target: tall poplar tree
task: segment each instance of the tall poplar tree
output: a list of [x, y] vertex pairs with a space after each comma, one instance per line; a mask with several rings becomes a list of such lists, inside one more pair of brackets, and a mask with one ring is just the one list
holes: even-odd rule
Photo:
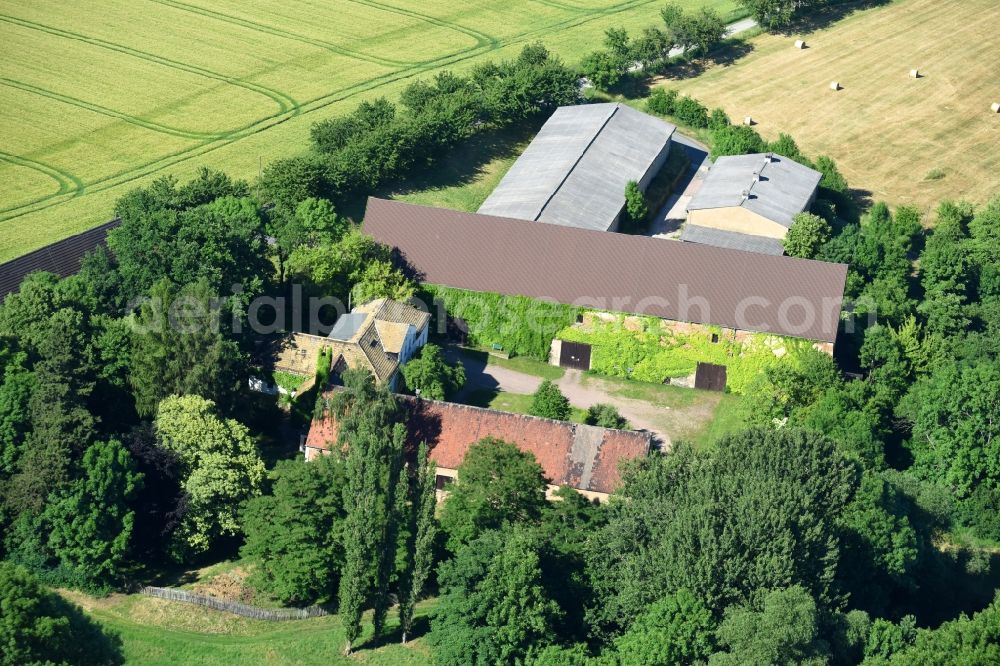
[[399, 616], [402, 635], [401, 642], [405, 644], [412, 629], [415, 604], [421, 595], [434, 563], [434, 545], [438, 531], [435, 518], [436, 498], [436, 465], [429, 459], [429, 450], [426, 443], [421, 443], [418, 454], [417, 467], [412, 490], [412, 499], [409, 505], [410, 530], [406, 551], [408, 559], [400, 580], [399, 597]]
[[344, 486], [345, 535], [344, 560], [339, 589], [339, 607], [346, 635], [345, 654], [349, 654], [361, 631], [361, 615], [366, 602], [371, 601], [376, 610], [376, 634], [381, 630], [388, 604], [389, 578], [393, 570], [396, 544], [392, 542], [397, 531], [396, 495], [402, 464], [405, 430], [402, 407], [387, 389], [376, 387], [371, 376], [365, 370], [344, 372], [345, 390], [336, 395], [330, 405], [339, 424], [338, 448], [345, 457], [347, 477]]

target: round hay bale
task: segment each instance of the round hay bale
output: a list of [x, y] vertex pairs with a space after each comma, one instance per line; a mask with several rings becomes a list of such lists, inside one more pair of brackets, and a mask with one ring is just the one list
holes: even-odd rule
[[830, 83], [829, 88], [832, 90], [837, 91], [841, 89], [841, 85], [836, 81], [834, 81]]
[[803, 49], [807, 46], [804, 40], [796, 40], [795, 43], [795, 48], [799, 49]]
[[1000, 113], [1000, 103], [992, 103], [991, 108], [992, 112], [996, 113]]
[[918, 69], [911, 69], [909, 73], [909, 77], [916, 79], [920, 78], [920, 74]]
[[751, 116], [745, 116], [744, 121], [744, 125], [751, 126], [755, 123], [754, 122]]

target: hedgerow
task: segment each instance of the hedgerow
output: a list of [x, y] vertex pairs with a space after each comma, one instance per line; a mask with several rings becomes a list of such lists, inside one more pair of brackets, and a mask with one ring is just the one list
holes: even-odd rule
[[552, 340], [559, 331], [572, 324], [581, 310], [576, 307], [518, 296], [507, 296], [486, 292], [474, 292], [435, 285], [424, 286], [436, 298], [442, 301], [449, 316], [462, 319], [467, 324], [469, 343], [480, 346], [498, 345], [511, 354], [527, 356], [541, 360], [547, 360]]
[[[623, 377], [649, 382], [661, 382], [668, 378], [683, 377], [693, 373], [700, 362], [727, 366], [727, 387], [734, 393], [741, 393], [749, 387], [752, 379], [768, 368], [784, 363], [797, 363], [798, 353], [811, 347], [808, 341], [763, 334], [754, 334], [749, 341], [742, 343], [726, 339], [719, 327], [706, 327], [706, 333], [683, 334], [664, 328], [661, 320], [650, 317], [629, 317], [630, 327], [625, 328], [625, 315], [618, 315], [614, 321], [595, 321], [586, 328], [569, 326], [556, 333], [559, 339], [590, 344], [592, 348], [591, 370], [600, 374]], [[710, 341], [713, 333], [719, 336], [717, 344]], [[632, 330], [632, 321], [640, 324], [639, 330]]]

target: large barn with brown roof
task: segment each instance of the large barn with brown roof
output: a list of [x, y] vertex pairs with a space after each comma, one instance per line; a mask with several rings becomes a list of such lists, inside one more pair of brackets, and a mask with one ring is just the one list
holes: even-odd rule
[[[603, 500], [616, 490], [621, 480], [620, 462], [647, 456], [651, 446], [651, 434], [646, 432], [615, 430], [452, 403], [397, 396], [409, 406], [408, 442], [414, 451], [422, 440], [429, 444], [431, 458], [437, 466], [439, 488], [457, 476], [457, 470], [470, 446], [487, 436], [502, 439], [533, 455], [540, 465], [552, 489], [569, 485], [589, 498]], [[337, 422], [328, 413], [313, 422], [304, 445], [305, 456], [308, 461], [330, 450], [337, 440]]]
[[370, 198], [364, 222], [364, 232], [392, 248], [425, 282], [473, 291], [525, 296], [598, 310], [651, 316], [675, 322], [716, 327], [734, 332], [766, 333], [809, 340], [831, 354], [838, 330], [847, 265], [769, 255], [661, 239], [543, 224]]

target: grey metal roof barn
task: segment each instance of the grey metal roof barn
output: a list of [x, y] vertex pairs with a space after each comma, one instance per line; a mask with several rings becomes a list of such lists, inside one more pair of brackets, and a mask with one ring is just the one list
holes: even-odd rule
[[688, 211], [717, 208], [744, 207], [787, 228], [792, 226], [794, 216], [810, 207], [821, 178], [821, 173], [779, 154], [757, 154], [719, 157], [714, 163], [700, 188], [693, 196], [687, 206]]
[[531, 143], [479, 209], [479, 213], [605, 231], [614, 228], [625, 203], [624, 192], [627, 183], [634, 179], [644, 189], [665, 161], [675, 126], [619, 103], [603, 103], [562, 107], [556, 110]]
[[718, 229], [696, 225], [685, 225], [679, 239], [683, 241], [725, 248], [765, 254], [780, 255], [784, 253], [782, 240], [773, 238]]
[[363, 231], [396, 251], [398, 258], [424, 282], [467, 290], [544, 299], [591, 309], [640, 314], [672, 320], [777, 334], [833, 343], [836, 339], [847, 271], [847, 265], [763, 254], [640, 236], [571, 228], [369, 198]]

